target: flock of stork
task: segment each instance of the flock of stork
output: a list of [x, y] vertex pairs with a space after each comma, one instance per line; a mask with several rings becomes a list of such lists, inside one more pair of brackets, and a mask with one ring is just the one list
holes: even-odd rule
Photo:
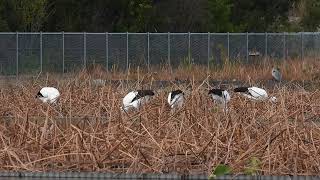
[[[130, 110], [137, 110], [144, 104], [149, 101], [151, 97], [156, 94], [151, 90], [136, 90], [128, 93], [123, 99], [123, 105], [121, 106], [121, 110], [126, 112]], [[238, 87], [233, 89], [234, 93], [239, 93], [248, 98], [252, 100], [261, 101], [269, 100], [272, 102], [276, 102], [276, 97], [271, 97], [269, 98], [267, 93], [264, 89], [257, 87], [253, 86], [251, 87]], [[51, 104], [56, 102], [60, 96], [60, 92], [56, 88], [52, 87], [44, 87], [37, 93], [36, 98], [40, 99], [42, 102]], [[212, 98], [215, 103], [227, 110], [227, 104], [231, 99], [230, 95], [227, 90], [223, 89], [211, 89], [208, 93]], [[172, 109], [181, 108], [184, 102], [184, 92], [179, 89], [171, 91], [168, 95], [167, 101], [169, 105]], [[281, 81], [281, 74], [279, 68], [273, 68], [271, 73], [273, 77], [276, 81]]]

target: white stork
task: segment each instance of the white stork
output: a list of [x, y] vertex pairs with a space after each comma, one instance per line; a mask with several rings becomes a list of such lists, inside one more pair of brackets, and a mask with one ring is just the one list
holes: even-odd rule
[[230, 100], [231, 99], [230, 95], [227, 90], [221, 89], [211, 89], [208, 94], [212, 96], [213, 101], [224, 108], [225, 112], [227, 109], [227, 104]]
[[281, 81], [282, 77], [280, 70], [278, 67], [274, 67], [272, 70], [272, 72], [271, 72], [274, 79], [279, 82]]
[[[252, 100], [261, 101], [267, 100], [268, 98], [268, 94], [267, 94], [266, 90], [262, 89], [263, 88], [253, 87], [238, 87], [234, 89], [234, 92], [238, 92], [242, 94], [244, 96]], [[270, 97], [269, 100], [272, 102], [276, 102], [276, 97]]]
[[60, 93], [57, 88], [51, 87], [44, 87], [37, 93], [36, 98], [40, 99], [42, 102], [47, 103], [55, 103], [58, 99], [60, 97]]
[[171, 91], [168, 96], [168, 104], [169, 104], [171, 108], [181, 108], [183, 106], [184, 100], [184, 93], [180, 90], [179, 89], [177, 90]]
[[154, 92], [151, 90], [138, 90], [136, 91], [132, 91], [127, 94], [123, 99], [123, 103], [122, 110], [127, 111], [131, 109], [138, 109], [145, 103], [150, 99], [150, 97], [154, 96]]

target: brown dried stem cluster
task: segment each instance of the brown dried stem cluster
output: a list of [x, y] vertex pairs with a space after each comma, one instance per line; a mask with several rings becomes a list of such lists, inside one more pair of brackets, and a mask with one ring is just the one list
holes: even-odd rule
[[[3, 87], [0, 92], [0, 100], [2, 104], [0, 111], [1, 118], [0, 127], [0, 170], [21, 171], [85, 171], [142, 173], [146, 172], [161, 173], [171, 172], [188, 173], [203, 173], [210, 174], [213, 167], [219, 164], [227, 164], [232, 167], [234, 173], [243, 173], [245, 168], [249, 166], [249, 160], [253, 157], [257, 158], [262, 162], [257, 171], [261, 174], [319, 174], [320, 166], [320, 91], [316, 89], [306, 91], [301, 87], [289, 88], [285, 85], [278, 85], [268, 89], [269, 94], [278, 98], [278, 102], [274, 104], [267, 102], [252, 102], [230, 91], [231, 99], [228, 112], [224, 113], [221, 109], [215, 107], [207, 93], [209, 87], [208, 78], [201, 83], [179, 84], [173, 84], [168, 88], [153, 89], [157, 92], [155, 97], [139, 111], [124, 113], [120, 111], [121, 102], [123, 97], [130, 89], [151, 87], [151, 82], [129, 84], [125, 83], [98, 85], [92, 84], [93, 76], [82, 72], [77, 77], [59, 81], [48, 80], [27, 81], [19, 86]], [[62, 94], [57, 105], [50, 106], [41, 103], [34, 97], [41, 85], [57, 85]], [[182, 109], [172, 112], [166, 103], [166, 98], [169, 90], [179, 87], [186, 92], [186, 100], [185, 105]]]

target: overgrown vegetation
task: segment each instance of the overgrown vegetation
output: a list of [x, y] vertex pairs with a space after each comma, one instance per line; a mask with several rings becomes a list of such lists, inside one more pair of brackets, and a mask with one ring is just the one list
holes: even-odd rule
[[[269, 64], [259, 66], [255, 69], [250, 66], [224, 66], [221, 72], [211, 72], [210, 77], [200, 69], [195, 68], [191, 71], [178, 70], [175, 77], [166, 71], [150, 74], [137, 70], [133, 71], [125, 78], [122, 74], [114, 72], [106, 72], [101, 68], [94, 67], [79, 73], [62, 77], [55, 75], [43, 75], [33, 79], [19, 81], [18, 85], [8, 83], [0, 90], [0, 100], [5, 105], [0, 107], [0, 146], [0, 170], [19, 171], [85, 171], [145, 173], [149, 172], [158, 173], [176, 172], [181, 173], [204, 173], [213, 178], [219, 175], [228, 173], [237, 174], [263, 175], [272, 174], [282, 175], [293, 174], [298, 175], [319, 174], [320, 170], [318, 166], [320, 158], [317, 152], [320, 147], [319, 108], [320, 94], [318, 80], [312, 80], [312, 87], [305, 87], [304, 81], [289, 81], [309, 79], [310, 74], [318, 72], [320, 65], [311, 61], [295, 61], [281, 66], [286, 82], [267, 85], [260, 81], [269, 79], [270, 68]], [[210, 82], [219, 78], [230, 79], [235, 76], [245, 84], [251, 84], [266, 87], [270, 95], [278, 98], [276, 105], [269, 102], [252, 102], [230, 91], [236, 84], [231, 83], [227, 84], [214, 85]], [[156, 90], [156, 96], [138, 112], [121, 113], [120, 108], [122, 97], [130, 90], [138, 88], [151, 89]], [[227, 115], [215, 107], [207, 93], [208, 89], [219, 86], [229, 89], [232, 97]], [[56, 86], [62, 93], [57, 105], [48, 106], [37, 101], [34, 96], [42, 86]], [[172, 113], [165, 101], [169, 90], [179, 87], [186, 92], [186, 102], [184, 108]], [[98, 85], [93, 79], [132, 79], [133, 82], [107, 81]], [[161, 89], [154, 80], [168, 80], [169, 84]], [[175, 78], [181, 79], [184, 77], [190, 80], [183, 83], [169, 82]], [[300, 68], [309, 62], [307, 74]]]
[[[130, 68], [128, 73], [124, 70], [119, 72], [119, 69], [115, 68], [108, 71], [103, 67], [106, 65], [93, 64], [88, 66], [92, 75], [92, 78], [100, 78], [108, 80], [120, 80], [149, 81], [159, 81], [163, 80], [168, 81], [174, 81], [175, 79], [182, 80], [189, 80], [202, 81], [208, 77], [213, 80], [225, 80], [230, 81], [235, 80], [245, 82], [266, 82], [272, 80], [271, 71], [272, 67], [275, 66], [279, 67], [286, 82], [297, 81], [304, 82], [317, 82], [320, 78], [320, 62], [316, 59], [306, 59], [303, 61], [299, 60], [301, 59], [281, 61], [269, 59], [261, 59], [258, 63], [250, 64], [245, 64], [237, 62], [232, 62], [226, 59], [219, 65], [215, 64], [210, 64], [210, 68], [206, 65], [199, 65], [193, 64], [186, 57], [177, 68], [171, 68], [166, 65], [160, 66], [150, 67], [149, 74], [147, 68], [144, 66], [136, 68]], [[98, 69], [98, 71], [94, 71], [93, 69]]]
[[177, 0], [173, 1], [167, 0], [116, 0], [93, 1], [85, 0], [0, 0], [0, 31], [63, 31], [112, 32], [207, 32], [255, 32], [298, 31], [317, 31], [320, 24], [320, 9], [318, 0], [271, 0], [267, 1], [251, 0]]

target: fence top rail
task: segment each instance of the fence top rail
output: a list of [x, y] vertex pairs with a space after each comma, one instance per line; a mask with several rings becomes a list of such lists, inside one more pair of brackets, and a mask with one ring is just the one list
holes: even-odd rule
[[66, 33], [62, 31], [63, 32], [42, 32], [43, 35], [61, 35]]
[[16, 34], [16, 32], [0, 32], [0, 35], [12, 35]]
[[107, 33], [85, 33], [88, 35], [105, 35]]
[[40, 35], [40, 32], [15, 32], [21, 35]]

